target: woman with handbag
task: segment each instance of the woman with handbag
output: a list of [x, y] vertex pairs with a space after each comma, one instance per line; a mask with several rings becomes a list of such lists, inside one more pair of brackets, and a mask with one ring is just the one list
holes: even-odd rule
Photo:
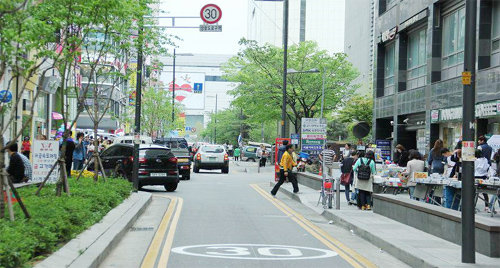
[[359, 194], [359, 198], [358, 207], [363, 210], [371, 210], [371, 194], [373, 191], [373, 177], [376, 173], [376, 167], [374, 153], [373, 151], [367, 151], [364, 157], [360, 157], [356, 162], [353, 168], [355, 175], [354, 185], [356, 189], [358, 189]]
[[352, 169], [357, 158], [357, 154], [356, 151], [352, 151], [342, 160], [341, 167], [341, 176], [340, 181], [341, 185], [343, 185], [345, 189], [345, 194], [348, 205], [352, 205], [350, 198], [350, 185], [352, 185], [353, 181], [353, 176]]

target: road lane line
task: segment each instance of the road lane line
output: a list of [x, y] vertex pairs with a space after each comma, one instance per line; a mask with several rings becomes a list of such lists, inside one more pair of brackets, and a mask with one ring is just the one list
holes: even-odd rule
[[[164, 197], [172, 200], [171, 201], [158, 228], [145, 256], [142, 263], [141, 268], [150, 268], [154, 267], [160, 250], [160, 248], [166, 234], [167, 228], [178, 201], [176, 197], [168, 197]], [[154, 195], [157, 197], [163, 197], [163, 196]]]
[[157, 267], [158, 267], [162, 268], [167, 267], [170, 254], [176, 230], [183, 204], [183, 199], [179, 197], [178, 200], [177, 208], [171, 222], [167, 237], [163, 247], [159, 262]]
[[377, 266], [353, 250], [349, 248], [317, 226], [312, 223], [303, 216], [296, 212], [281, 201], [271, 197], [268, 193], [259, 186], [253, 183], [251, 186], [253, 188], [260, 194], [265, 198], [272, 203], [279, 209], [288, 216], [294, 216], [290, 217], [303, 228], [310, 233], [316, 238], [329, 247], [339, 253], [340, 256], [348, 262], [355, 267], [377, 267]]

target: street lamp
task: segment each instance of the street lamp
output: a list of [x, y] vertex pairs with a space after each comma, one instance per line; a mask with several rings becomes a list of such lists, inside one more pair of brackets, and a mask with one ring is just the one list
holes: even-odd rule
[[176, 57], [179, 56], [195, 56], [191, 53], [181, 53], [177, 54], [176, 51], [175, 47], [174, 49], [173, 58], [173, 72], [172, 91], [172, 124], [174, 123], [175, 117], [175, 89], [176, 91], [175, 82], [175, 75], [176, 61]]
[[[323, 72], [322, 79], [322, 90], [321, 105], [321, 109], [320, 118], [323, 118], [324, 101], [325, 89], [325, 76], [326, 72]], [[303, 71], [297, 71], [293, 69], [288, 69], [287, 72], [288, 74], [307, 73], [320, 73], [320, 70], [316, 68], [312, 69]]]
[[211, 98], [215, 97], [215, 106], [214, 123], [214, 144], [217, 144], [217, 116], [218, 100], [218, 94], [215, 94], [215, 96], [206, 96]]

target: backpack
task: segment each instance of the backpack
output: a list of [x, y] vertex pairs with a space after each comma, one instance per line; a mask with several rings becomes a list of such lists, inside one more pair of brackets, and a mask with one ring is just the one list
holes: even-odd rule
[[369, 180], [371, 176], [371, 169], [370, 164], [372, 160], [370, 158], [366, 165], [360, 157], [360, 165], [358, 168], [358, 179], [361, 180]]

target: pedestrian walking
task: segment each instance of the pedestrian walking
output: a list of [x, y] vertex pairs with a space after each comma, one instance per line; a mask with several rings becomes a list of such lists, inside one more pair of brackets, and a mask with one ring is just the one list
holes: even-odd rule
[[344, 150], [342, 154], [343, 159], [351, 157], [351, 146], [353, 146], [349, 143], [346, 143], [344, 147]]
[[236, 147], [234, 151], [234, 159], [235, 161], [239, 161], [240, 155], [241, 152], [239, 147]]
[[258, 150], [257, 154], [260, 159], [259, 163], [259, 167], [265, 167], [269, 153], [264, 145], [261, 145], [259, 150]]
[[441, 150], [443, 149], [443, 140], [439, 139], [435, 141], [434, 146], [431, 150], [428, 157], [427, 162], [429, 166], [430, 174], [436, 173], [440, 174], [444, 174], [445, 170], [446, 159], [442, 154]]
[[349, 205], [352, 205], [350, 198], [350, 186], [352, 185], [354, 176], [352, 171], [355, 163], [357, 159], [357, 154], [355, 151], [351, 151], [349, 155], [342, 160], [341, 165], [341, 172], [342, 174], [340, 179], [340, 183], [344, 186], [345, 190], [345, 194], [346, 200]]
[[358, 198], [359, 202], [357, 202], [358, 208], [364, 210], [371, 210], [371, 194], [373, 191], [373, 175], [376, 174], [376, 169], [374, 153], [373, 151], [367, 151], [364, 157], [360, 157], [356, 162], [353, 168], [355, 175], [354, 182], [354, 186], [358, 191]]
[[[75, 143], [73, 139], [72, 138], [72, 131], [68, 130], [67, 133], [68, 138], [66, 140], [65, 160], [66, 171], [68, 177], [71, 176], [71, 169], [73, 162], [73, 153], [75, 149]], [[60, 142], [61, 149], [64, 141], [64, 137], [63, 137], [59, 140]]]
[[333, 174], [333, 166], [335, 155], [334, 146], [331, 144], [325, 149], [321, 152], [319, 156], [320, 160], [324, 162], [324, 166], [325, 170], [323, 170], [323, 173], [327, 174], [328, 177], [326, 178], [331, 178]]
[[[475, 179], [483, 179], [483, 180], [487, 179], [490, 166], [490, 165], [482, 150], [476, 149], [475, 154], [476, 159], [474, 165], [475, 169], [474, 173]], [[484, 202], [485, 204], [485, 209], [484, 209], [487, 213], [491, 212], [489, 206], [489, 198], [488, 194], [484, 193], [482, 193]]]
[[283, 145], [278, 148], [278, 156], [276, 160], [275, 161], [276, 165], [280, 165], [281, 159], [284, 153], [286, 152], [286, 148], [289, 143], [288, 140], [283, 140]]
[[9, 156], [10, 162], [9, 160], [9, 165], [7, 168], [7, 172], [11, 177], [12, 183], [20, 183], [29, 181], [32, 177], [32, 172], [31, 165], [28, 159], [23, 155], [18, 152], [18, 144], [15, 142], [7, 145], [5, 149]]
[[31, 144], [29, 137], [24, 137], [24, 139], [22, 143], [21, 152], [21, 153], [29, 159], [30, 158]]
[[234, 153], [234, 149], [232, 148], [234, 148], [232, 144], [229, 144], [228, 147], [228, 153], [229, 157], [232, 157]]
[[83, 169], [83, 165], [86, 155], [86, 149], [84, 145], [84, 133], [78, 133], [77, 136], [77, 140], [75, 143], [75, 148], [73, 154], [73, 169], [78, 171], [82, 169]]
[[402, 174], [408, 177], [407, 185], [409, 189], [409, 194], [411, 199], [415, 199], [414, 196], [414, 192], [416, 187], [416, 183], [414, 177], [414, 173], [417, 172], [424, 172], [425, 168], [425, 163], [421, 158], [421, 157], [420, 153], [416, 150], [410, 150], [409, 155], [409, 159], [411, 159], [407, 162], [406, 171]]
[[400, 144], [399, 143], [396, 147], [396, 150], [399, 154], [398, 162], [396, 164], [401, 167], [406, 167], [409, 160], [409, 154], [406, 150], [404, 146]]
[[292, 183], [294, 193], [298, 193], [299, 189], [296, 177], [292, 172], [292, 170], [297, 164], [293, 161], [292, 154], [294, 150], [293, 145], [289, 144], [285, 148], [285, 152], [284, 152], [280, 162], [281, 169], [280, 170], [280, 177], [278, 182], [271, 191], [271, 195], [275, 196], [279, 189], [281, 185], [285, 182], [286, 178]]
[[491, 146], [487, 144], [486, 138], [484, 136], [480, 136], [478, 139], [479, 146], [478, 148], [481, 152], [482, 156], [487, 159], [488, 162], [491, 166], [491, 162], [493, 151], [493, 150]]

